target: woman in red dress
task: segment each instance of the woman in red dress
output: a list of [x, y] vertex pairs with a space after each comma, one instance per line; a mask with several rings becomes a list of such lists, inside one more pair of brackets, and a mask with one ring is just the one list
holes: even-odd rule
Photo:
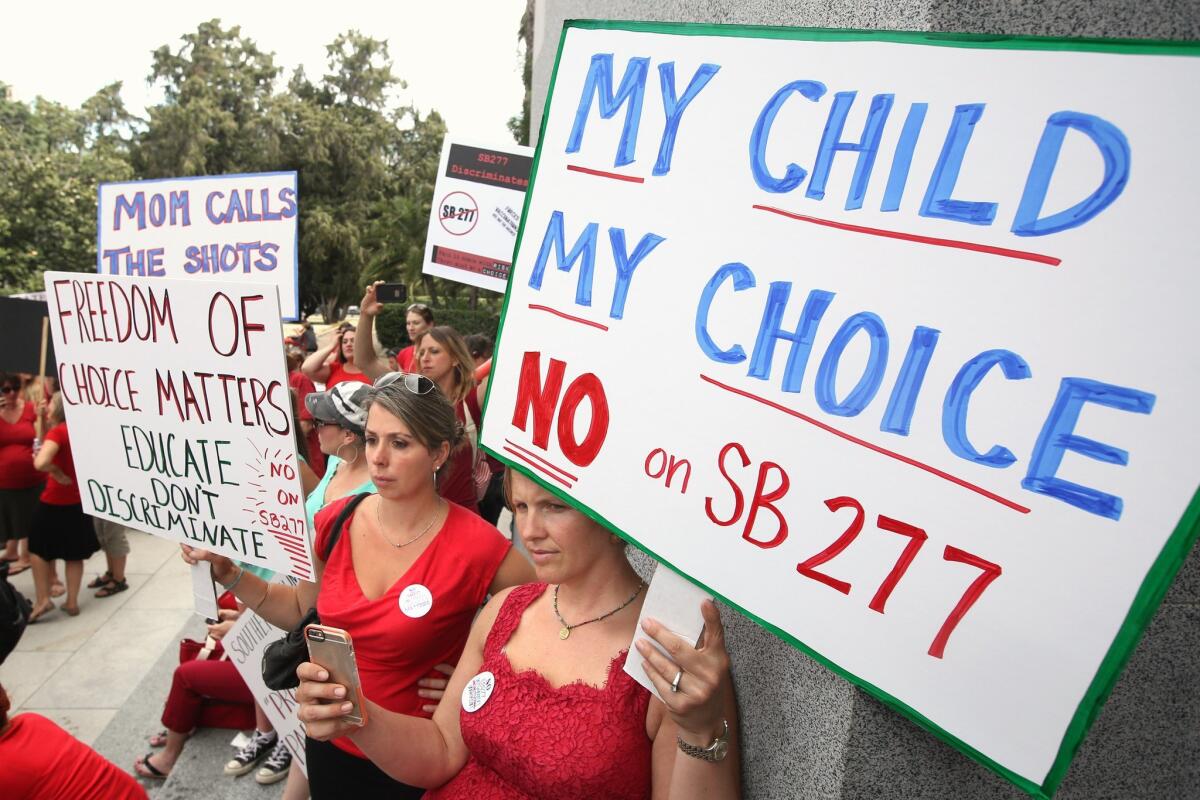
[[[185, 547], [185, 558], [210, 560], [215, 578], [267, 621], [286, 631], [295, 627], [315, 604], [323, 624], [347, 630], [353, 640], [363, 690], [390, 712], [429, 718], [429, 691], [440, 687], [438, 665], [457, 663], [473, 619], [486, 596], [531, 579], [530, 565], [493, 526], [436, 494], [434, 479], [460, 438], [451, 407], [433, 384], [422, 376], [394, 373], [373, 390], [365, 414], [365, 448], [370, 477], [378, 491], [353, 508], [334, 543], [333, 523], [356, 495], [335, 500], [315, 515], [316, 584], [302, 582], [295, 588], [264, 582], [222, 556]], [[392, 800], [421, 796], [421, 790], [391, 779], [370, 762], [349, 738], [307, 742], [306, 762], [313, 800], [332, 797], [385, 798]]]
[[360, 728], [343, 721], [345, 689], [328, 682], [328, 672], [309, 662], [300, 666], [299, 718], [307, 724], [309, 736], [318, 739], [348, 734], [369, 758], [394, 778], [431, 789], [426, 798], [476, 800], [522, 800], [526, 798], [735, 798], [740, 792], [736, 710], [720, 616], [711, 602], [702, 606], [706, 631], [698, 648], [649, 620], [642, 627], [671, 654], [670, 658], [639, 642], [639, 655], [664, 702], [654, 698], [621, 669], [640, 611], [643, 584], [626, 559], [622, 541], [533, 482], [509, 469], [505, 476], [517, 527], [542, 582], [501, 592], [488, 603], [475, 622], [465, 650], [432, 721], [405, 717], [376, 706], [367, 692], [367, 723]]
[[26, 543], [34, 511], [37, 505], [45, 477], [33, 467], [33, 445], [37, 415], [33, 403], [27, 401], [22, 393], [20, 376], [10, 373], [0, 373], [0, 542], [5, 548], [3, 559], [14, 563], [9, 572], [10, 578], [30, 567]]

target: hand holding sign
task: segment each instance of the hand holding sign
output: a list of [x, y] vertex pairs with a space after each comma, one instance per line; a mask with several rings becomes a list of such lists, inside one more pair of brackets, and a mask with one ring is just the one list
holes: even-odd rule
[[[1190, 307], [1194, 244], [1183, 225], [1162, 224], [1163, 198], [1192, 210], [1200, 166], [1163, 157], [1187, 147], [1194, 119], [1161, 113], [1177, 106], [1171, 88], [1200, 78], [1196, 47], [1103, 45], [1083, 56], [1061, 42], [985, 43], [835, 32], [688, 29], [605, 22], [569, 24], [564, 36], [513, 266], [482, 443], [778, 633], [1030, 791], [1052, 792], [1130, 649], [1195, 538], [1197, 417], [1200, 359], [1163, 356], [1197, 337]], [[1041, 72], [1074, 77], [1032, 86], [1022, 77]], [[1154, 230], [1155, 259], [1145, 259], [1145, 230]], [[1156, 285], [1182, 289], [1141, 302]], [[1112, 85], [1159, 88], [1113, 95]]]

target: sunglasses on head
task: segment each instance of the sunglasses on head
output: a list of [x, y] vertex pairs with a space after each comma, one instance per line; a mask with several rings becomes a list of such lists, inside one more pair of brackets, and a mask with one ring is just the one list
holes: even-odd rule
[[411, 393], [422, 395], [429, 393], [434, 388], [434, 382], [426, 376], [415, 373], [393, 372], [382, 376], [372, 385], [377, 389], [393, 384], [398, 383]]
[[330, 421], [318, 419], [314, 418], [313, 422], [315, 427], [319, 429], [325, 427], [334, 427], [336, 428], [341, 427], [338, 423]]
[[0, 387], [0, 393], [6, 394], [13, 393], [18, 391], [17, 387], [9, 385], [4, 386]]

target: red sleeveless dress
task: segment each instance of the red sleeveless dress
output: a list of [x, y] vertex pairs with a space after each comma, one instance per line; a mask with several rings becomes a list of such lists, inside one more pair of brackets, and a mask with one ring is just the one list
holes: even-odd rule
[[493, 672], [495, 684], [489, 699], [475, 712], [460, 711], [461, 734], [471, 754], [465, 767], [445, 785], [426, 794], [427, 800], [526, 800], [534, 798], [562, 800], [606, 798], [646, 800], [651, 794], [651, 741], [646, 733], [645, 723], [650, 694], [623, 671], [624, 650], [610, 661], [607, 682], [602, 689], [578, 682], [554, 689], [537, 670], [515, 671], [503, 650], [526, 608], [546, 590], [546, 584], [529, 584], [514, 589], [503, 603], [484, 646], [484, 659], [480, 670]]

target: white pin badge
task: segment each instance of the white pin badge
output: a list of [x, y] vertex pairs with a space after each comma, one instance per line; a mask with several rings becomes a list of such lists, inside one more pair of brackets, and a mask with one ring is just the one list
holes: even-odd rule
[[484, 671], [473, 677], [465, 686], [462, 693], [462, 706], [468, 713], [473, 713], [483, 706], [489, 699], [495, 687], [495, 677], [490, 671]]
[[431, 608], [433, 600], [432, 595], [426, 587], [420, 584], [412, 584], [403, 589], [399, 596], [399, 605], [402, 612], [410, 618], [419, 618], [425, 616]]

